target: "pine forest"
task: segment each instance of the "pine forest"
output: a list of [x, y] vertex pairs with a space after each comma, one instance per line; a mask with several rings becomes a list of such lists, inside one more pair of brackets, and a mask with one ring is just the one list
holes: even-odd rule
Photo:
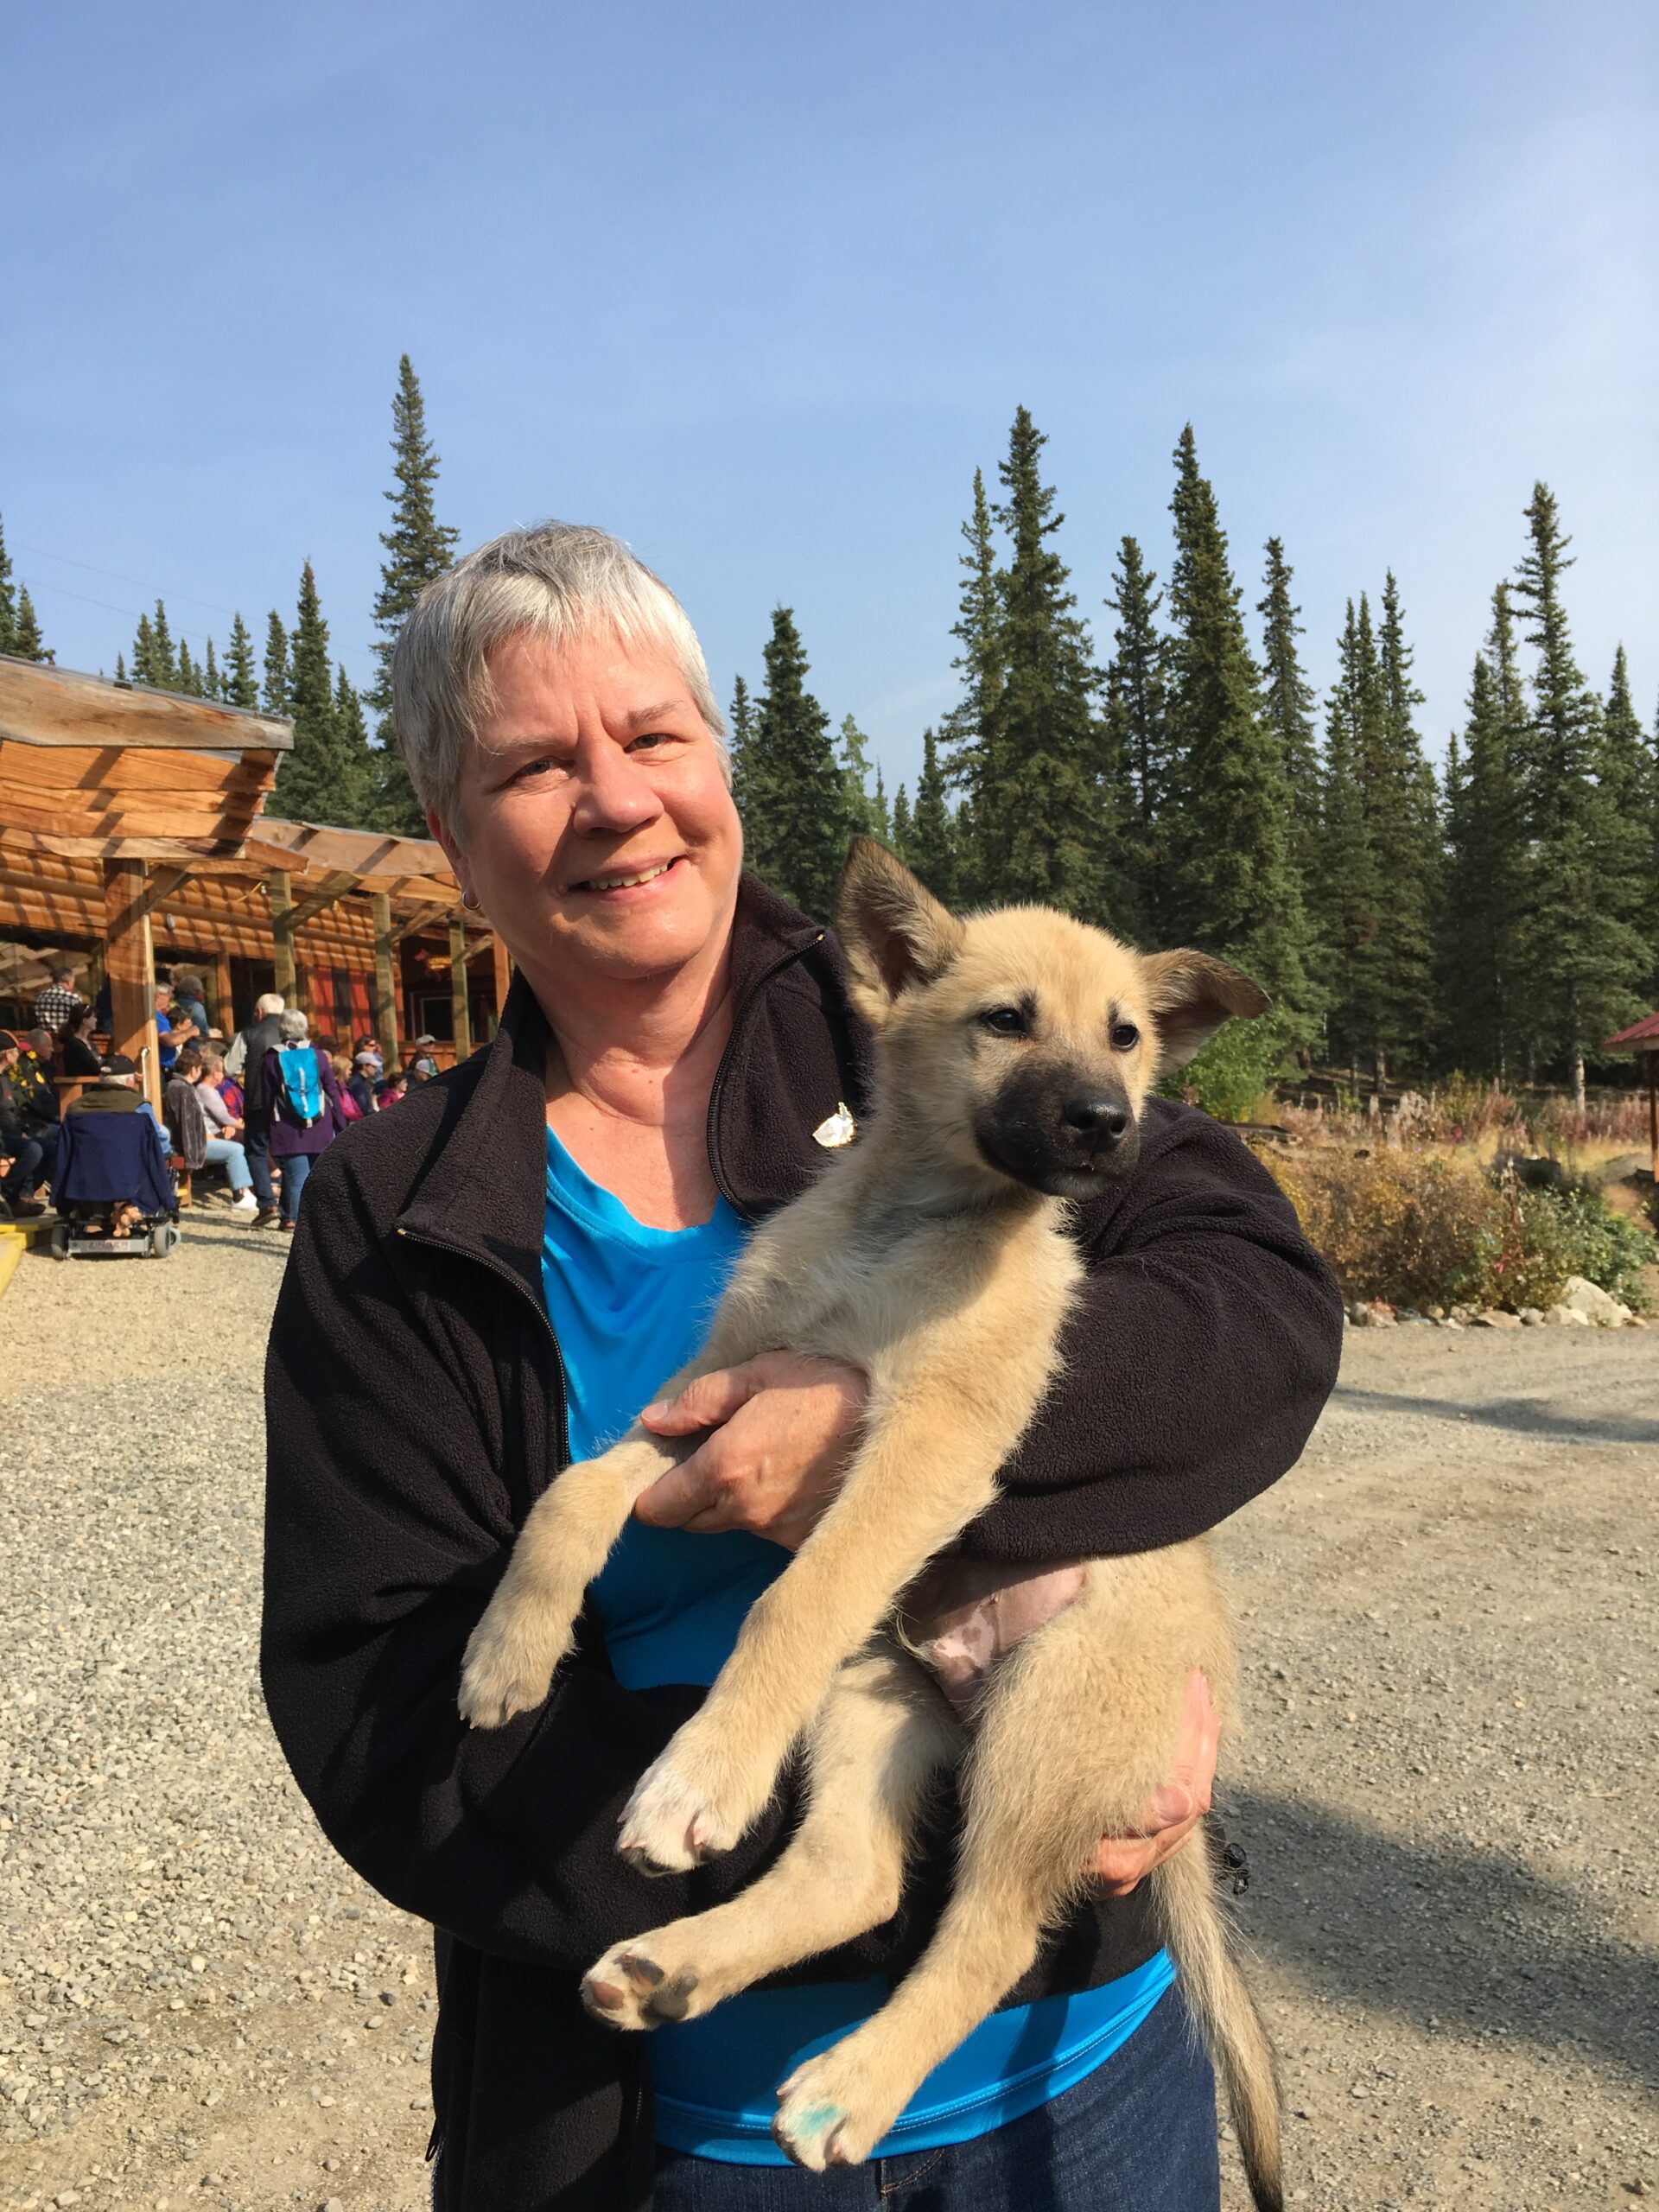
[[[1230, 1043], [1246, 1091], [1316, 1065], [1344, 1072], [1357, 1091], [1452, 1071], [1499, 1084], [1564, 1084], [1580, 1099], [1602, 1039], [1659, 1001], [1659, 733], [1639, 712], [1623, 646], [1600, 689], [1575, 656], [1570, 609], [1571, 539], [1548, 484], [1535, 484], [1471, 660], [1465, 710], [1437, 776], [1420, 726], [1406, 594], [1392, 571], [1360, 583], [1336, 638], [1336, 679], [1322, 699], [1305, 673], [1294, 567], [1280, 538], [1268, 538], [1254, 578], [1236, 560], [1190, 424], [1174, 446], [1167, 552], [1122, 537], [1097, 614], [1072, 591], [1042, 432], [1020, 407], [994, 475], [974, 472], [958, 561], [955, 703], [922, 737], [920, 773], [889, 793], [858, 722], [819, 703], [798, 610], [779, 604], [759, 650], [758, 689], [737, 677], [727, 731], [750, 865], [811, 916], [827, 918], [849, 836], [882, 838], [948, 903], [1047, 902], [1150, 948], [1190, 942], [1236, 963], [1273, 992], [1274, 1014]], [[291, 614], [270, 610], [261, 646], [241, 614], [196, 657], [157, 602], [116, 664], [117, 678], [291, 717], [296, 741], [278, 774], [273, 810], [294, 817], [417, 836], [427, 832], [396, 744], [389, 662], [401, 625], [424, 586], [452, 563], [458, 534], [438, 519], [437, 467], [418, 381], [407, 355], [399, 363], [372, 683], [361, 695], [334, 658], [317, 577], [305, 562]], [[0, 652], [50, 661], [37, 615], [0, 538]]]

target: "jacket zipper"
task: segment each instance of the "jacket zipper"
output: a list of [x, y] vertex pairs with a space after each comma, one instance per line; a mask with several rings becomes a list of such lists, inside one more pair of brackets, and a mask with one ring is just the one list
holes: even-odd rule
[[809, 944], [798, 946], [772, 963], [756, 980], [734, 1015], [732, 1031], [718, 1066], [711, 1091], [705, 1136], [707, 1150], [719, 1191], [735, 1209], [737, 1205], [724, 1176], [718, 1135], [718, 1117], [726, 1081], [741, 1030], [765, 986], [784, 969], [823, 943], [827, 932], [819, 929]]
[[556, 1474], [570, 1463], [569, 1433], [568, 1389], [562, 1351], [556, 1331], [543, 1306], [534, 1299], [521, 1278], [506, 1267], [464, 1246], [399, 1224], [394, 1233], [406, 1241], [462, 1258], [486, 1270], [508, 1284], [533, 1312], [545, 1331], [554, 1353], [560, 1459]]

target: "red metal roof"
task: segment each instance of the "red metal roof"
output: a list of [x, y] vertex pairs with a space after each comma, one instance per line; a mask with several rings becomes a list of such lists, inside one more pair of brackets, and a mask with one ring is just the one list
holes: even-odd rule
[[1607, 1050], [1646, 1046], [1659, 1049], [1659, 1011], [1656, 1011], [1606, 1040], [1603, 1049]]

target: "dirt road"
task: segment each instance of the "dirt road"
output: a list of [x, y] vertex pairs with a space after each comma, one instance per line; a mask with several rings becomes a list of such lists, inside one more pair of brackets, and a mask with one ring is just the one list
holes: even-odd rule
[[[1659, 1332], [1401, 1331], [1351, 1335], [1342, 1387], [1300, 1468], [1226, 1532], [1245, 1643], [1251, 1723], [1223, 1808], [1254, 1877], [1240, 1908], [1287, 2066], [1292, 2202], [1313, 2211], [1625, 2205], [1659, 2194], [1659, 1923], [1654, 1905], [1655, 1529], [1659, 1484]], [[0, 2206], [293, 2208], [413, 2212], [423, 2203], [430, 1981], [423, 1931], [367, 1892], [321, 1842], [270, 1741], [253, 1676], [260, 1468], [258, 1365], [282, 1248], [210, 1220], [166, 1263], [26, 1262], [0, 1306]]]

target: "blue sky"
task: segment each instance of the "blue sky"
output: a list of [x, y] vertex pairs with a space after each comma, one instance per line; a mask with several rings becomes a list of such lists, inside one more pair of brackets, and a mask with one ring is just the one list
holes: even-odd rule
[[1648, 0], [1336, 7], [842, 0], [842, 5], [431, 4], [120, 6], [10, 11], [0, 135], [7, 302], [0, 355], [0, 518], [61, 663], [107, 669], [155, 594], [197, 641], [240, 607], [257, 635], [312, 558], [339, 656], [365, 677], [397, 356], [412, 353], [442, 461], [442, 510], [467, 543], [550, 512], [614, 527], [670, 580], [699, 624], [722, 697], [740, 668], [755, 683], [772, 604], [796, 607], [823, 704], [868, 728], [892, 783], [914, 773], [922, 727], [949, 706], [958, 534], [976, 464], [992, 473], [1016, 404], [1033, 410], [1067, 518], [1059, 543], [1099, 637], [1116, 543], [1131, 531], [1165, 571], [1171, 447], [1189, 416], [1251, 602], [1266, 536], [1284, 537], [1321, 681], [1347, 595], [1399, 574], [1435, 749], [1457, 717], [1494, 582], [1515, 563], [1534, 477], [1552, 482], [1577, 545], [1571, 605], [1582, 660], [1599, 683], [1624, 639], [1644, 714], [1659, 691], [1659, 17]]

